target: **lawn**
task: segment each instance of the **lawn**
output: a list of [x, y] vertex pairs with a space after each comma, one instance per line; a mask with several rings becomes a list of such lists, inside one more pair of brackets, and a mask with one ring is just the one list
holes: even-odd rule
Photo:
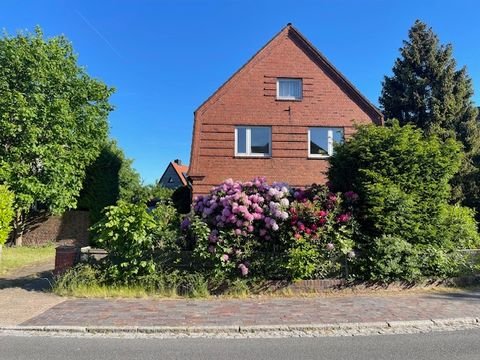
[[33, 247], [3, 247], [3, 254], [0, 260], [0, 276], [5, 275], [13, 271], [22, 267], [35, 264], [54, 259], [55, 255], [55, 249], [54, 245], [47, 245], [49, 246]]

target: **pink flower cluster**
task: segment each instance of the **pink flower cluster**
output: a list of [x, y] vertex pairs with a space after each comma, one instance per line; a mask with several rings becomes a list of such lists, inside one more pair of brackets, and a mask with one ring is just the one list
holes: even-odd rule
[[208, 196], [198, 196], [194, 201], [193, 212], [208, 224], [211, 230], [208, 240], [208, 246], [207, 251], [220, 259], [222, 266], [235, 265], [236, 270], [243, 276], [247, 276], [249, 272], [249, 264], [245, 259], [249, 257], [244, 251], [243, 245], [247, 239], [265, 241], [274, 241], [282, 223], [289, 218], [288, 209], [290, 205], [289, 197], [291, 193], [287, 185], [280, 183], [268, 185], [264, 177], [259, 177], [247, 182], [241, 182], [228, 179], [218, 186], [214, 187]]
[[[294, 238], [298, 239], [306, 236], [316, 240], [323, 227], [348, 224], [352, 217], [348, 209], [350, 205], [358, 200], [358, 195], [351, 191], [341, 194], [337, 194], [333, 193], [325, 186], [313, 184], [312, 186], [304, 189], [296, 189], [293, 194], [295, 201], [291, 204], [293, 205], [289, 210], [290, 220], [290, 224], [294, 232]], [[341, 202], [344, 202], [342, 207]]]
[[[268, 184], [263, 176], [247, 182], [235, 181], [228, 179], [212, 189], [208, 195], [195, 197], [193, 205], [194, 215], [208, 225], [210, 231], [208, 237], [197, 243], [197, 248], [207, 258], [211, 258], [219, 269], [245, 276], [252, 272], [249, 261], [255, 258], [255, 252], [260, 248], [269, 248], [284, 245], [284, 241], [296, 243], [296, 239], [302, 238], [311, 240], [329, 252], [335, 252], [339, 246], [337, 232], [346, 229], [352, 224], [353, 205], [358, 199], [358, 194], [351, 192], [334, 194], [326, 186], [314, 184], [304, 189], [291, 189], [284, 183]], [[183, 231], [190, 227], [190, 219], [186, 218], [181, 225]], [[348, 257], [353, 258], [356, 254], [352, 252]]]
[[197, 197], [194, 201], [194, 213], [204, 219], [213, 230], [211, 242], [215, 244], [218, 239], [218, 230], [230, 231], [232, 235], [242, 236], [253, 235], [265, 240], [270, 240], [274, 232], [278, 231], [281, 223], [289, 217], [287, 210], [290, 204], [289, 199], [289, 189], [285, 184], [275, 183], [270, 186], [262, 176], [246, 183], [228, 179], [218, 186], [213, 188], [209, 195]]

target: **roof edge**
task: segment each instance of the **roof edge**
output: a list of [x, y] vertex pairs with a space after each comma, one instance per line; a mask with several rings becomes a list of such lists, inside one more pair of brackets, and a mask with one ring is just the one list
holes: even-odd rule
[[379, 125], [383, 125], [384, 121], [384, 117], [383, 113], [352, 84], [328, 59], [325, 55], [321, 52], [296, 28], [290, 23], [289, 23], [278, 32], [263, 46], [256, 52], [236, 71], [204, 101], [198, 106], [194, 112], [194, 115], [212, 99], [238, 74], [249, 64], [267, 47], [281, 34], [286, 31], [291, 32], [300, 40], [305, 44], [306, 48], [310, 50], [346, 87], [361, 102], [378, 117]]
[[279, 31], [263, 46], [250, 57], [246, 62], [225, 81], [204, 101], [194, 110], [194, 114], [196, 113], [207, 103], [216, 95], [239, 73], [249, 64], [254, 60], [259, 53], [260, 53], [274, 40], [283, 32], [289, 28], [293, 26], [289, 23]]
[[287, 26], [287, 27], [296, 34], [298, 38], [303, 41], [308, 48], [335, 74], [354, 94], [358, 96], [358, 97], [366, 106], [370, 108], [379, 116], [380, 124], [383, 124], [383, 113], [374, 105], [348, 80], [346, 76], [341, 73], [327, 58], [324, 54], [317, 49], [302, 33], [291, 24]]

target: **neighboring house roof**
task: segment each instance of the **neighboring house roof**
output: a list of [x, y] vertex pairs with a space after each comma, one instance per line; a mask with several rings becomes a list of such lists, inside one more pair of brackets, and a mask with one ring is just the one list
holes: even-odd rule
[[283, 28], [257, 52], [240, 68], [225, 82], [209, 97], [195, 110], [195, 113], [199, 111], [210, 102], [210, 100], [220, 96], [222, 91], [232, 79], [246, 67], [250, 63], [266, 48], [278, 37], [285, 33], [292, 35], [301, 42], [313, 57], [313, 60], [316, 61], [324, 67], [335, 80], [342, 84], [349, 92], [355, 100], [375, 115], [379, 124], [383, 124], [383, 113], [367, 99], [318, 49], [313, 45], [290, 23], [289, 23]]
[[168, 181], [169, 180], [163, 180], [166, 175], [169, 169], [172, 168], [183, 186], [188, 185], [187, 176], [187, 174], [189, 167], [188, 165], [183, 165], [179, 160], [175, 160], [171, 162], [170, 162], [166, 169], [162, 175], [159, 181], [160, 184], [164, 183], [165, 185]]
[[181, 165], [175, 162], [171, 162], [171, 164], [181, 180], [183, 184], [183, 185], [187, 185], [187, 180], [186, 178], [189, 167], [188, 165]]

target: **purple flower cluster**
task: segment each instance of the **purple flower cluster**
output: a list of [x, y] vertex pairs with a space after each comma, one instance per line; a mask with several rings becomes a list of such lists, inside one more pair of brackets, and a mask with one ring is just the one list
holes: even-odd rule
[[259, 177], [247, 182], [241, 182], [228, 179], [218, 186], [213, 188], [209, 195], [197, 197], [194, 201], [194, 212], [212, 227], [211, 243], [215, 244], [218, 240], [218, 230], [228, 231], [233, 235], [244, 237], [250, 235], [266, 240], [270, 240], [275, 232], [279, 230], [279, 225], [289, 217], [287, 210], [290, 204], [289, 198], [289, 189], [285, 184], [279, 183], [268, 185], [264, 177]]
[[269, 185], [264, 177], [259, 177], [247, 182], [235, 181], [228, 179], [212, 189], [208, 195], [195, 197], [193, 205], [193, 217], [185, 218], [181, 225], [182, 230], [187, 231], [193, 223], [199, 220], [208, 226], [208, 233], [195, 239], [197, 252], [204, 259], [210, 259], [215, 269], [234, 276], [246, 276], [259, 269], [250, 267], [256, 257], [255, 252], [286, 245], [293, 246], [301, 239], [310, 241], [318, 246], [318, 251], [328, 257], [334, 257], [336, 253], [349, 251], [347, 257], [352, 260], [356, 255], [350, 248], [344, 248], [349, 244], [348, 240], [341, 243], [338, 239], [347, 234], [353, 223], [354, 203], [359, 199], [355, 192], [333, 193], [327, 186], [314, 184], [305, 188], [290, 189], [285, 183], [274, 183]]

